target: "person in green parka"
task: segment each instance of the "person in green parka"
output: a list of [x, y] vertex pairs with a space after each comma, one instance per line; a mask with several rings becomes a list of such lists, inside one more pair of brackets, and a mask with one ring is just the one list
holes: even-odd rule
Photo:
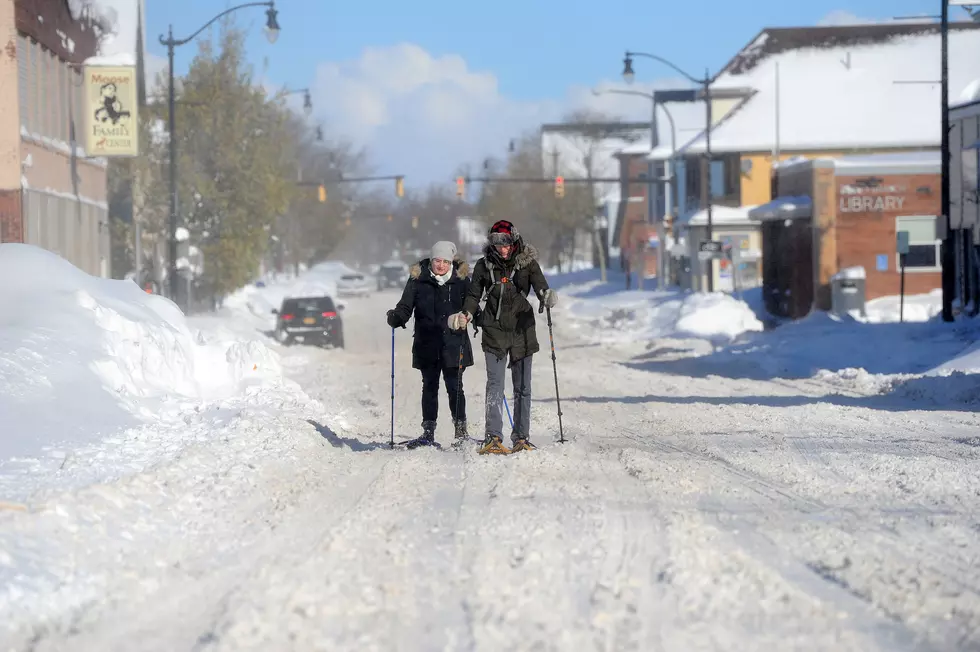
[[[533, 308], [527, 298], [532, 290], [546, 307], [550, 308], [557, 304], [557, 294], [550, 288], [537, 259], [538, 251], [524, 241], [511, 222], [501, 219], [490, 228], [483, 256], [475, 265], [462, 311], [449, 316], [450, 327], [455, 330], [464, 330], [475, 315], [479, 315], [476, 325], [482, 329], [482, 348], [485, 354], [487, 377], [484, 451], [489, 452], [504, 452], [502, 440], [505, 369], [510, 367], [514, 391], [514, 425], [511, 437], [513, 451], [535, 448], [530, 442], [531, 363], [533, 354], [539, 351]], [[486, 303], [481, 313], [479, 304], [485, 295]]]

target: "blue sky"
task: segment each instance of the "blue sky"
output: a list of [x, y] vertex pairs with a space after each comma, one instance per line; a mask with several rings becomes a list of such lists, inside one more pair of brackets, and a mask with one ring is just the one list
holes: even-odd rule
[[[265, 20], [262, 7], [235, 12], [240, 25], [251, 28], [249, 50], [257, 71], [272, 87], [313, 88], [316, 120], [331, 134], [343, 136], [369, 149], [377, 170], [411, 169], [418, 184], [448, 178], [460, 163], [499, 153], [509, 139], [545, 121], [555, 121], [570, 109], [587, 105], [622, 117], [641, 118], [649, 113], [641, 99], [607, 96], [601, 102], [590, 96], [589, 88], [618, 83], [624, 49], [645, 50], [664, 56], [696, 76], [719, 68], [763, 27], [812, 25], [822, 21], [886, 20], [894, 16], [938, 13], [939, 0], [702, 0], [681, 2], [568, 0], [561, 2], [498, 0], [492, 2], [364, 0], [360, 2], [335, 2], [324, 0], [277, 0], [282, 33], [276, 45], [267, 44], [261, 30]], [[148, 0], [147, 30], [150, 52], [166, 55], [157, 38], [173, 22], [176, 36], [185, 38], [215, 14], [237, 3], [220, 0]], [[650, 61], [637, 61], [637, 80], [672, 86], [670, 71]], [[190, 43], [177, 51], [178, 72], [192, 59], [196, 47]]]

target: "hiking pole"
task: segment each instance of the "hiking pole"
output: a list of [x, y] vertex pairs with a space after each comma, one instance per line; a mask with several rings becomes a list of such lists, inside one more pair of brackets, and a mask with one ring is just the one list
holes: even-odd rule
[[559, 392], [557, 367], [553, 331], [553, 325], [550, 308], [546, 308], [550, 342], [551, 348], [551, 356], [553, 364], [556, 393], [556, 398], [560, 435], [560, 443], [565, 443], [563, 432], [562, 417], [562, 412], [560, 404], [560, 396]]
[[395, 329], [394, 326], [391, 330], [391, 419], [390, 442], [390, 448], [394, 449], [394, 437], [395, 393], [394, 394], [395, 386]]
[[512, 417], [506, 397], [504, 394], [503, 399], [503, 403], [506, 410], [507, 414], [512, 430], [513, 430], [514, 426], [514, 422]]
[[460, 346], [458, 361], [455, 406], [453, 416], [456, 422], [454, 425], [458, 428], [459, 420], [459, 404], [461, 391], [462, 381], [463, 363], [464, 349], [466, 341], [466, 331], [464, 330]]

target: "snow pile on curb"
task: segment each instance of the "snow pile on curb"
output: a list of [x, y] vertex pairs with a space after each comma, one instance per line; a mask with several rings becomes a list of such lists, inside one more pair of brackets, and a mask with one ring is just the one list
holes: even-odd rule
[[763, 324], [746, 304], [726, 294], [719, 293], [709, 294], [696, 293], [623, 291], [592, 298], [578, 298], [570, 287], [570, 298], [563, 311], [563, 318], [582, 334], [590, 339], [604, 343], [626, 343], [659, 338], [701, 338], [718, 345], [730, 342], [747, 332], [759, 332], [763, 330]]
[[172, 413], [175, 403], [211, 401], [236, 395], [248, 384], [275, 382], [282, 378], [276, 355], [259, 343], [192, 333], [179, 309], [167, 299], [142, 292], [134, 283], [91, 277], [53, 253], [29, 245], [5, 244], [0, 245], [0, 306], [0, 412], [3, 416], [0, 458], [37, 454], [49, 446], [67, 442], [93, 441], [102, 436]]

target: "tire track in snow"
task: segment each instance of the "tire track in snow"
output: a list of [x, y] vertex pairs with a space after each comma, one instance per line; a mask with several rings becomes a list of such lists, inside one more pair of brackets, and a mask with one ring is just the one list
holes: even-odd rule
[[[852, 508], [831, 506], [819, 501], [801, 496], [784, 486], [737, 467], [722, 458], [681, 447], [659, 439], [642, 437], [620, 427], [618, 435], [643, 446], [651, 446], [665, 453], [687, 457], [717, 478], [728, 480], [777, 505], [790, 505], [789, 514], [780, 511], [781, 518], [789, 515], [822, 529], [833, 528], [848, 536], [875, 535], [889, 540], [893, 554], [905, 558], [912, 567], [924, 565], [964, 591], [980, 597], [980, 581], [976, 572], [933, 541], [923, 537], [913, 540], [872, 521]], [[870, 615], [851, 597], [880, 609], [901, 626], [897, 628], [880, 621], [871, 632], [877, 639], [908, 649], [922, 649], [925, 644], [907, 624], [908, 615], [903, 616], [896, 605], [884, 602], [876, 592], [854, 587], [832, 567], [819, 562], [810, 562], [788, 556], [777, 544], [743, 516], [737, 515], [723, 505], [714, 505], [703, 500], [698, 503], [702, 512], [714, 514], [714, 520], [718, 526], [728, 531], [762, 559], [772, 559], [801, 586], [827, 598], [837, 595], [847, 607], [846, 611], [860, 623]], [[942, 632], [931, 626], [931, 633], [942, 641], [936, 645], [961, 644], [961, 636], [951, 627]], [[912, 508], [911, 513], [919, 517], [931, 515]], [[806, 574], [800, 573], [799, 564], [805, 565], [810, 571]], [[829, 594], [825, 589], [828, 582], [835, 588]], [[823, 584], [812, 581], [819, 576]]]

